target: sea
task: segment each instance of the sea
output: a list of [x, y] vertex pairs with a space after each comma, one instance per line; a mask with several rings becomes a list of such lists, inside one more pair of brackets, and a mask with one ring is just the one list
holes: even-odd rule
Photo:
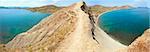
[[120, 42], [125, 45], [128, 45], [132, 43], [135, 39], [143, 34], [145, 30], [148, 30], [146, 29], [150, 28], [150, 8], [142, 7], [138, 7], [140, 8], [135, 8], [123, 9], [110, 11], [100, 15], [99, 18], [99, 27], [104, 30], [107, 34], [115, 40]]
[[39, 23], [42, 19], [48, 17], [50, 15], [52, 14], [50, 14], [37, 12], [33, 12], [25, 9], [6, 9], [0, 8], [0, 43], [4, 43], [4, 44], [11, 40], [17, 35], [21, 33], [25, 32], [31, 28], [35, 25]]

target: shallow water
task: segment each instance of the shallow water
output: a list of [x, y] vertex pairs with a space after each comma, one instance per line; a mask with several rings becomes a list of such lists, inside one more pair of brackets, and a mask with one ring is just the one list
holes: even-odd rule
[[99, 21], [99, 26], [113, 38], [118, 41], [126, 45], [128, 45], [132, 42], [133, 42], [135, 38], [139, 37], [144, 31], [150, 27], [150, 20], [149, 22], [150, 18], [149, 16], [150, 14], [150, 9], [148, 8], [130, 8], [132, 9], [127, 9], [117, 10], [109, 12], [106, 13], [100, 16]]
[[43, 13], [37, 12], [32, 12], [28, 10], [18, 9], [0, 9], [0, 42], [2, 43], [6, 43], [10, 40], [15, 36], [20, 33], [24, 32], [28, 30], [39, 22], [44, 18], [50, 15], [50, 14]]

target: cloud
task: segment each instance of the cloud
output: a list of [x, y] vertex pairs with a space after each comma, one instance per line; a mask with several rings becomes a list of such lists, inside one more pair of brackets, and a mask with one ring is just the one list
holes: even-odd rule
[[46, 2], [49, 0], [0, 0], [0, 6], [25, 6], [25, 7], [29, 6], [34, 7], [35, 6], [39, 6], [46, 5], [45, 1]]
[[[0, 0], [0, 6], [18, 6], [29, 7], [27, 6], [34, 7], [46, 5], [54, 5], [60, 2], [66, 3], [68, 3], [63, 1], [71, 1], [69, 0]], [[63, 5], [63, 4], [62, 3], [62, 5]]]
[[136, 2], [142, 1], [144, 0], [133, 0]]
[[146, 0], [134, 0], [135, 2], [131, 5], [138, 7], [148, 7], [148, 2], [150, 1]]
[[80, 1], [81, 0], [62, 0], [58, 2], [53, 5], [62, 6], [68, 6], [72, 4]]
[[[36, 7], [46, 5], [52, 5], [63, 6], [67, 6], [76, 2], [79, 2], [81, 0], [0, 0], [0, 6], [14, 6], [29, 7]], [[83, 0], [89, 5], [96, 5], [100, 4], [98, 5], [111, 6], [117, 6], [128, 5], [129, 4], [135, 6], [146, 6], [148, 1], [149, 3], [150, 1], [146, 0]], [[150, 7], [150, 4], [149, 5]]]
[[53, 1], [49, 4], [52, 5], [53, 5], [57, 3], [58, 2], [62, 2], [66, 0], [51, 0]]

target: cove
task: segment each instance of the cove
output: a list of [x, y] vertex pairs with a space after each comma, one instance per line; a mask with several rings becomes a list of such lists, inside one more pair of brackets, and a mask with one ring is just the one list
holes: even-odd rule
[[28, 30], [38, 23], [44, 18], [50, 15], [51, 14], [36, 12], [32, 12], [28, 10], [22, 9], [2, 9], [1, 7], [0, 12], [0, 43], [6, 43], [12, 39], [18, 34], [24, 32]]
[[137, 37], [141, 36], [144, 31], [149, 28], [150, 28], [150, 16], [149, 18], [150, 13], [150, 9], [148, 8], [140, 7], [142, 8], [134, 8], [126, 9], [116, 10], [105, 13], [100, 16], [99, 17], [99, 24], [100, 28], [101, 28], [107, 33], [114, 39], [122, 43], [123, 44], [128, 45], [134, 41]]

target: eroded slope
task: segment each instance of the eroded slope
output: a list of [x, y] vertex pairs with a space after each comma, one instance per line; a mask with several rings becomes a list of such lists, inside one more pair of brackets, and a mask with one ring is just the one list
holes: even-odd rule
[[73, 5], [63, 9], [44, 19], [38, 24], [33, 27], [33, 28], [26, 32], [22, 33], [18, 35], [11, 41], [7, 44], [6, 43], [6, 48], [8, 48], [4, 50], [10, 49], [9, 50], [9, 51], [13, 50], [14, 52], [17, 51], [21, 52], [25, 51], [30, 52], [34, 51], [35, 52], [71, 52], [111, 52], [109, 51], [113, 52], [117, 49], [127, 47], [119, 43], [111, 38], [102, 30], [96, 25], [92, 15], [91, 15], [89, 10], [88, 9], [88, 8], [84, 2], [78, 2], [80, 3], [73, 4]]

